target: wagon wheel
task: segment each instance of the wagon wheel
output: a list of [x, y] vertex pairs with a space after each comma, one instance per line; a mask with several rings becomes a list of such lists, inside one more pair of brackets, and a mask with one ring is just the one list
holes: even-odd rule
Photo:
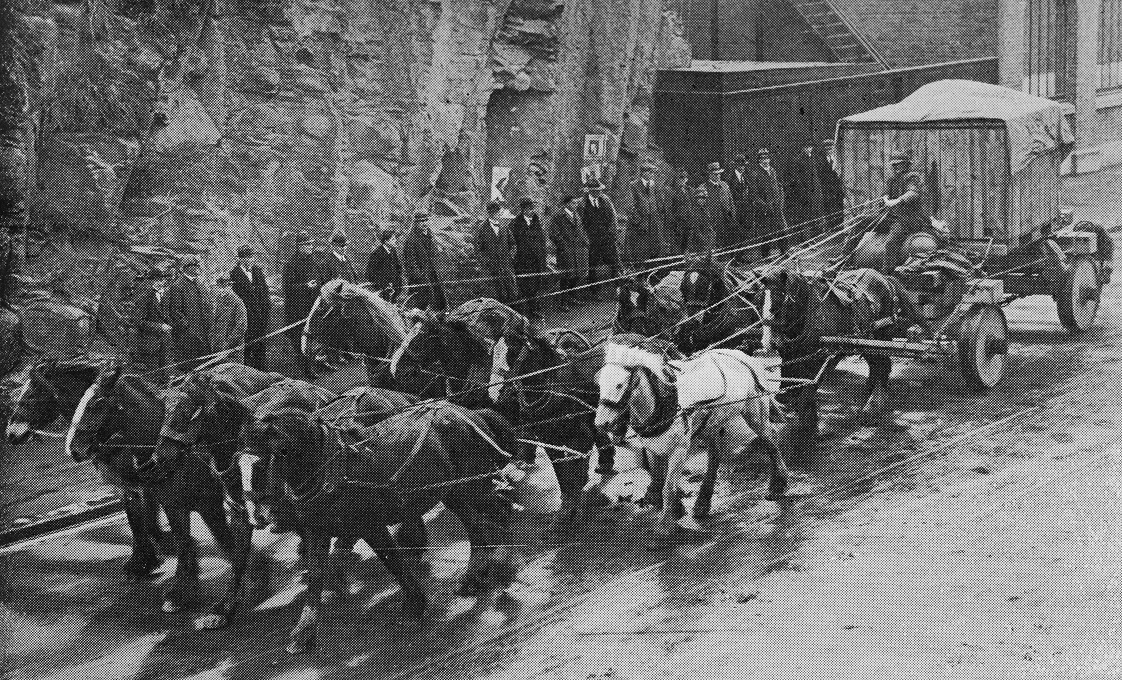
[[1059, 321], [1073, 334], [1083, 333], [1089, 329], [1096, 317], [1100, 301], [1100, 283], [1098, 266], [1091, 256], [1084, 255], [1073, 258], [1069, 269], [1061, 274], [1061, 279], [1053, 296], [1056, 302]]
[[1005, 360], [1008, 349], [1008, 329], [1005, 316], [1001, 308], [992, 304], [983, 304], [977, 306], [968, 313], [961, 323], [959, 332], [958, 351], [961, 369], [964, 377], [971, 387], [979, 390], [993, 387], [998, 384], [1004, 372]]
[[567, 328], [555, 328], [546, 332], [545, 336], [555, 348], [557, 348], [563, 355], [568, 356], [585, 352], [591, 349], [592, 345], [588, 339], [582, 334], [575, 330]]

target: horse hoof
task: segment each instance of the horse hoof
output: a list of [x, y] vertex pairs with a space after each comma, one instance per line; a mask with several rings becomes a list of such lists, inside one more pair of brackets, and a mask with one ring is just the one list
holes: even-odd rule
[[148, 557], [138, 558], [134, 556], [129, 558], [122, 567], [122, 571], [129, 580], [134, 581], [150, 580], [153, 576], [153, 572], [163, 563], [161, 559], [153, 555]]
[[314, 637], [302, 640], [293, 640], [285, 648], [287, 653], [294, 656], [310, 652], [315, 648], [315, 642]]
[[418, 620], [423, 619], [427, 608], [427, 601], [423, 598], [413, 598], [407, 597], [402, 604], [402, 614], [411, 619]]
[[696, 519], [704, 519], [709, 517], [711, 513], [711, 503], [699, 501], [694, 504], [692, 511], [692, 517]]
[[195, 630], [217, 630], [226, 627], [229, 623], [229, 616], [217, 613], [212, 613], [207, 615], [197, 618], [194, 623]]
[[780, 483], [771, 485], [765, 498], [770, 501], [781, 501], [787, 498], [786, 493], [789, 487], [789, 483], [785, 480]]

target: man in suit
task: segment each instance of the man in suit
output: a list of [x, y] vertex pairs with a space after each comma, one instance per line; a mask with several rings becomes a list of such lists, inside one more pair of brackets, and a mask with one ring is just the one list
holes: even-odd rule
[[513, 264], [515, 252], [515, 242], [509, 227], [499, 221], [500, 202], [492, 201], [487, 204], [487, 218], [478, 222], [474, 235], [476, 251], [482, 268], [491, 278], [495, 299], [509, 306], [518, 298], [518, 289], [513, 270]]
[[547, 263], [547, 243], [545, 233], [533, 199], [524, 198], [520, 201], [519, 214], [510, 221], [510, 231], [513, 237], [515, 251], [514, 268], [518, 278], [518, 286], [524, 315], [533, 320], [541, 318], [541, 294], [545, 288], [545, 274], [548, 270]]
[[[580, 217], [589, 239], [589, 276], [591, 283], [619, 275], [619, 256], [617, 244], [617, 220], [615, 208], [610, 198], [604, 193], [605, 187], [597, 177], [590, 177], [584, 185], [585, 196], [582, 203]], [[589, 293], [590, 298], [595, 296]]]
[[818, 167], [819, 182], [822, 189], [825, 228], [831, 233], [840, 228], [844, 221], [844, 199], [845, 193], [843, 183], [838, 171], [836, 147], [833, 139], [823, 140], [822, 148], [823, 152], [819, 158]]
[[[711, 162], [707, 167], [709, 177], [698, 189], [697, 195], [704, 198], [703, 209], [694, 224], [703, 224], [708, 225], [707, 231], [712, 234], [714, 241], [713, 245], [719, 246], [721, 235], [733, 230], [736, 218], [736, 212], [729, 185], [721, 179], [723, 171], [719, 162]], [[705, 244], [701, 233], [691, 238], [692, 245], [700, 248]], [[694, 252], [691, 247], [690, 252]]]
[[372, 289], [379, 292], [383, 298], [392, 302], [395, 301], [404, 287], [402, 267], [395, 247], [396, 233], [392, 228], [382, 227], [377, 234], [377, 244], [369, 256], [366, 268], [366, 278]]
[[807, 236], [820, 234], [824, 230], [823, 213], [823, 196], [819, 170], [820, 163], [813, 144], [806, 144], [795, 157], [791, 160], [786, 177], [787, 181], [787, 212], [796, 241], [801, 241]]
[[661, 255], [661, 236], [659, 232], [659, 218], [658, 191], [654, 184], [653, 176], [655, 167], [652, 163], [646, 162], [641, 165], [640, 177], [632, 182], [629, 187], [631, 209], [627, 226], [623, 237], [625, 258], [628, 265], [633, 268], [643, 268], [648, 261]]
[[271, 300], [270, 291], [261, 268], [254, 261], [255, 253], [253, 248], [244, 244], [237, 250], [237, 264], [229, 274], [232, 290], [246, 306], [246, 336], [245, 361], [248, 366], [262, 371], [266, 371], [266, 341], [258, 340], [269, 333], [269, 321], [271, 310]]
[[665, 218], [664, 239], [665, 255], [679, 255], [685, 252], [693, 219], [694, 203], [692, 194], [689, 184], [689, 175], [687, 170], [681, 170], [676, 173], [674, 185], [667, 193]]
[[199, 257], [189, 254], [183, 261], [181, 274], [172, 284], [168, 292], [168, 311], [172, 329], [176, 368], [180, 371], [187, 371], [199, 364], [199, 359], [211, 353], [211, 326], [213, 318], [213, 308], [212, 291], [201, 281]]
[[735, 213], [735, 218], [725, 229], [717, 232], [717, 246], [723, 248], [735, 247], [743, 245], [749, 240], [753, 224], [752, 205], [748, 195], [749, 177], [745, 154], [738, 154], [734, 161], [734, 168], [726, 173], [725, 181], [729, 188], [731, 198]]
[[784, 208], [784, 192], [778, 175], [772, 164], [769, 149], [761, 148], [757, 155], [758, 161], [751, 171], [749, 192], [753, 204], [756, 235], [761, 243], [759, 247], [759, 254], [762, 259], [768, 257], [773, 249], [782, 253], [785, 249], [785, 234], [787, 227]]
[[211, 346], [214, 352], [233, 350], [227, 357], [228, 361], [244, 363], [244, 346], [247, 330], [247, 309], [244, 303], [232, 290], [232, 278], [228, 275], [222, 275], [216, 281], [216, 289]]
[[346, 235], [341, 231], [335, 231], [330, 238], [331, 252], [327, 258], [327, 268], [331, 275], [329, 279], [341, 278], [351, 283], [358, 283], [357, 271], [352, 261], [348, 256], [346, 251], [348, 243]]
[[298, 324], [288, 330], [287, 334], [294, 349], [299, 368], [305, 380], [311, 381], [315, 378], [310, 359], [304, 355], [301, 345], [303, 325], [298, 323], [307, 318], [319, 294], [320, 288], [326, 281], [326, 276], [330, 274], [313, 255], [314, 240], [305, 230], [296, 235], [297, 250], [284, 265], [282, 269], [282, 287], [286, 325]]
[[154, 268], [145, 274], [143, 286], [131, 311], [129, 327], [131, 336], [129, 346], [130, 361], [149, 371], [158, 371], [167, 367], [172, 329], [168, 312], [167, 290], [170, 272], [158, 268]]
[[580, 219], [581, 198], [574, 195], [567, 195], [563, 200], [561, 208], [550, 220], [549, 237], [555, 247], [557, 266], [560, 275], [558, 305], [561, 311], [566, 311], [577, 305], [583, 291], [571, 290], [583, 285], [588, 277], [589, 247], [589, 238]]
[[403, 271], [411, 294], [410, 304], [415, 308], [442, 311], [447, 309], [447, 300], [439, 270], [435, 241], [429, 225], [429, 216], [427, 212], [419, 212], [414, 215], [412, 227], [403, 240], [401, 247], [401, 259]]

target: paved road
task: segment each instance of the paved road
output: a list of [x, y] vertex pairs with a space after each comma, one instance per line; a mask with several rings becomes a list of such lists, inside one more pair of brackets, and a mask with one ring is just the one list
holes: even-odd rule
[[[281, 649], [296, 612], [288, 604], [298, 591], [291, 568], [276, 577], [277, 595], [246, 610], [228, 630], [208, 634], [191, 630], [190, 617], [159, 612], [159, 590], [175, 563], [170, 559], [154, 583], [125, 584], [115, 571], [129, 544], [127, 530], [117, 522], [23, 548], [7, 557], [15, 594], [6, 620], [17, 635], [6, 649], [14, 678], [310, 678], [377, 677], [602, 678], [731, 677], [1119, 677], [1116, 632], [1119, 610], [1118, 467], [1122, 425], [1113, 407], [1122, 377], [1118, 286], [1106, 290], [1101, 325], [1075, 342], [1058, 327], [1050, 300], [1020, 301], [1009, 310], [1013, 339], [1007, 377], [998, 388], [981, 397], [967, 392], [956, 372], [929, 366], [899, 365], [892, 388], [898, 417], [880, 427], [859, 427], [850, 416], [858, 364], [831, 380], [820, 455], [798, 469], [793, 504], [768, 503], [749, 463], [720, 482], [717, 515], [671, 552], [651, 554], [638, 541], [652, 518], [626, 503], [613, 505], [589, 521], [578, 542], [558, 548], [541, 544], [541, 518], [521, 518], [517, 531], [522, 566], [516, 584], [504, 596], [480, 601], [449, 595], [468, 555], [460, 528], [440, 514], [433, 523], [432, 618], [422, 625], [403, 619], [396, 590], [370, 554], [352, 569], [353, 592], [328, 608], [318, 653], [290, 660]], [[1122, 173], [1109, 172], [1069, 182], [1069, 199], [1083, 216], [1115, 224]], [[285, 566], [296, 559], [292, 538], [259, 533], [257, 543]], [[205, 541], [203, 571], [210, 601], [226, 568]]]

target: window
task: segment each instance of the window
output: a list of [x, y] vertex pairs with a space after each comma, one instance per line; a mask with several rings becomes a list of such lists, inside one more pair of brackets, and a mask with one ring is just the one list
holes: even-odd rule
[[[1074, 102], [1075, 86], [1075, 0], [1028, 0], [1028, 9], [1026, 25], [1026, 52], [1024, 90], [1035, 95]], [[1112, 3], [1118, 0], [1103, 0]]]
[[1104, 90], [1122, 88], [1122, 0], [1100, 0], [1100, 15], [1098, 49], [1098, 90]]

